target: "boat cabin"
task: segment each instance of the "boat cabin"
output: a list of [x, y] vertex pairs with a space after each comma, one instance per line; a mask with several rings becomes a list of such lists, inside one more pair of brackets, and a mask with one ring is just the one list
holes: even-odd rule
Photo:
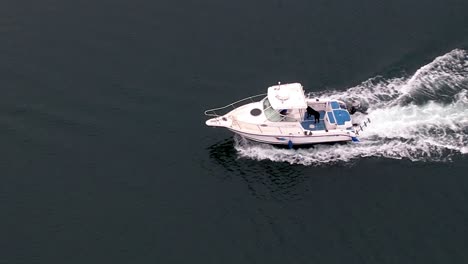
[[279, 84], [268, 88], [267, 97], [263, 101], [263, 110], [265, 115], [269, 121], [274, 122], [297, 122], [301, 120], [305, 110], [307, 107], [306, 99], [302, 85], [298, 83], [294, 83], [290, 84], [285, 84], [283, 85]]

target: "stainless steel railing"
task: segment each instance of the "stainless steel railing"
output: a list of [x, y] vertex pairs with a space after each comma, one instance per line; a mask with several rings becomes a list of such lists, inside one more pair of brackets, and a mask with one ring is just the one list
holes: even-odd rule
[[215, 108], [207, 110], [203, 113], [207, 116], [217, 117], [222, 116], [226, 114], [230, 111], [240, 106], [244, 105], [248, 103], [255, 102], [254, 98], [263, 97], [264, 97], [268, 94], [264, 93], [266, 94], [261, 94], [253, 96], [248, 97], [232, 103], [223, 107]]

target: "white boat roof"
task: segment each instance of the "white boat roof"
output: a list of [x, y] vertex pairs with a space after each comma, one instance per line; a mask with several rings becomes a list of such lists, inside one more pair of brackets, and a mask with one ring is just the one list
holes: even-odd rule
[[303, 109], [307, 108], [307, 103], [306, 103], [304, 91], [302, 85], [299, 83], [292, 83], [288, 84], [279, 84], [268, 88], [268, 99], [273, 109]]

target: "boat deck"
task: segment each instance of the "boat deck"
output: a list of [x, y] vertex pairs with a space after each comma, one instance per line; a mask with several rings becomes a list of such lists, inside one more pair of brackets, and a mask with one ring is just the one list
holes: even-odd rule
[[319, 111], [320, 115], [320, 121], [317, 125], [315, 122], [314, 116], [311, 116], [308, 118], [305, 117], [305, 120], [301, 122], [301, 125], [304, 129], [309, 130], [315, 131], [322, 130], [326, 130], [324, 120], [325, 111]]

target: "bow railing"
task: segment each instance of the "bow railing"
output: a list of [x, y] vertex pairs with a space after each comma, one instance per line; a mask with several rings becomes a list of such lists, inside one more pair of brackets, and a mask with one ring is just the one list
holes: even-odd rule
[[217, 117], [222, 116], [226, 114], [232, 110], [245, 104], [255, 102], [254, 98], [263, 97], [264, 97], [268, 94], [264, 93], [266, 94], [261, 94], [253, 96], [248, 97], [232, 103], [223, 107], [215, 108], [207, 110], [203, 113], [207, 116]]

